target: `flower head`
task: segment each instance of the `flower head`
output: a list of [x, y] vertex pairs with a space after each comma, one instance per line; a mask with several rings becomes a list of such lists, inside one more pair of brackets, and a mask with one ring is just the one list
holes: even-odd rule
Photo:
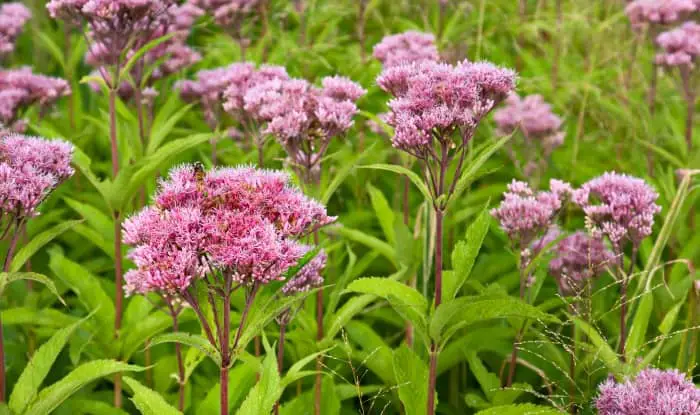
[[649, 368], [641, 371], [634, 379], [628, 379], [621, 383], [617, 383], [613, 378], [609, 379], [599, 386], [599, 395], [595, 403], [599, 415], [694, 415], [700, 413], [700, 390], [695, 385], [676, 369], [663, 371], [658, 369]]
[[25, 24], [31, 17], [31, 13], [29, 9], [20, 3], [15, 2], [7, 3], [0, 6], [0, 57], [13, 52], [16, 39], [21, 32]]
[[662, 48], [662, 53], [657, 54], [656, 59], [656, 63], [668, 66], [685, 66], [693, 68], [700, 57], [700, 24], [693, 22], [686, 22], [681, 26], [672, 30], [663, 33], [658, 36], [656, 40], [657, 44]]
[[18, 68], [20, 69], [0, 70], [0, 123], [10, 127], [17, 121], [24, 109], [36, 104], [44, 108], [48, 107], [61, 97], [69, 95], [71, 91], [69, 84], [63, 79], [33, 74], [30, 68]]
[[527, 183], [514, 180], [508, 186], [508, 190], [504, 195], [504, 199], [498, 208], [492, 210], [491, 214], [499, 220], [501, 227], [515, 244], [522, 249], [528, 247], [537, 236], [547, 231], [553, 223], [555, 216], [561, 208], [566, 197], [565, 193], [555, 191], [556, 185], [552, 186], [552, 190], [548, 191], [534, 192]]
[[211, 272], [224, 273], [234, 281], [246, 285], [261, 284], [284, 279], [285, 272], [302, 258], [309, 248], [296, 241], [312, 230], [332, 222], [335, 218], [329, 217], [322, 205], [308, 198], [290, 184], [289, 175], [280, 172], [257, 170], [250, 167], [220, 168], [204, 173], [199, 167], [187, 165], [172, 170], [168, 178], [162, 181], [154, 198], [154, 205], [129, 218], [123, 225], [124, 241], [135, 247], [128, 255], [138, 267], [129, 273], [125, 289], [130, 293], [155, 291], [177, 294], [188, 288], [193, 282]]
[[426, 61], [439, 61], [439, 54], [435, 42], [435, 35], [412, 31], [408, 31], [400, 34], [385, 36], [382, 41], [374, 46], [373, 56], [380, 61], [385, 68], [391, 67], [406, 63]]
[[327, 255], [322, 249], [316, 256], [299, 270], [296, 275], [283, 286], [282, 291], [285, 295], [290, 295], [302, 292], [306, 292], [323, 284], [323, 278], [321, 273], [327, 262]]
[[3, 218], [24, 218], [36, 216], [38, 205], [61, 183], [70, 177], [74, 172], [70, 165], [74, 146], [66, 142], [58, 140], [48, 141], [41, 138], [31, 137], [15, 134], [0, 134], [0, 208]]
[[564, 295], [575, 295], [581, 292], [586, 281], [602, 274], [607, 267], [612, 264], [614, 257], [601, 240], [590, 236], [583, 232], [577, 232], [559, 241], [555, 249], [555, 258], [550, 261], [549, 266], [550, 273], [557, 279], [560, 291]]
[[486, 62], [473, 63], [465, 61], [455, 66], [446, 63], [424, 62], [399, 65], [387, 69], [376, 79], [380, 87], [396, 97], [388, 103], [391, 110], [386, 120], [396, 131], [391, 143], [396, 147], [414, 154], [427, 152], [436, 136], [441, 138], [450, 137], [456, 130], [460, 133], [462, 144], [469, 140], [480, 120], [510, 93], [515, 86], [515, 73], [507, 69], [503, 69]]
[[699, 6], [697, 0], [634, 0], [626, 6], [625, 11], [633, 27], [639, 28], [647, 24], [669, 25], [677, 22], [688, 14], [698, 10]]
[[226, 27], [240, 25], [243, 19], [254, 12], [260, 3], [260, 0], [194, 0], [195, 4], [203, 9], [208, 13], [214, 17], [216, 23], [221, 26]]
[[554, 149], [562, 144], [564, 139], [564, 134], [561, 130], [562, 119], [552, 112], [550, 105], [545, 102], [541, 95], [532, 95], [521, 98], [513, 92], [507, 99], [504, 107], [494, 112], [494, 118], [500, 135], [508, 135], [519, 129], [522, 133], [527, 145], [538, 143], [542, 147], [545, 156], [550, 154]]
[[574, 192], [573, 201], [583, 208], [586, 215], [587, 226], [594, 236], [607, 236], [616, 248], [621, 248], [622, 243], [627, 240], [637, 245], [645, 238], [651, 234], [654, 221], [654, 215], [660, 212], [661, 208], [656, 202], [658, 195], [644, 180], [630, 176], [613, 172], [604, 174], [587, 182], [579, 189]]

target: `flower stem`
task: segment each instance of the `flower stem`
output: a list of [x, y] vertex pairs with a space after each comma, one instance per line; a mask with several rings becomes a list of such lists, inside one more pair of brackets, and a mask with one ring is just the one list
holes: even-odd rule
[[[442, 250], [443, 238], [443, 211], [439, 208], [435, 208], [435, 230], [436, 234], [435, 249], [435, 289], [434, 300], [436, 309], [441, 304], [442, 296], [442, 276], [443, 254]], [[430, 354], [429, 384], [428, 395], [428, 400], [427, 415], [433, 415], [435, 411], [436, 377], [437, 373], [438, 347], [434, 341], [431, 343]]]
[[430, 349], [430, 356], [429, 379], [428, 401], [427, 408], [427, 415], [435, 415], [435, 391], [436, 387], [437, 365], [437, 360], [438, 356], [437, 345], [433, 342]]
[[[320, 354], [316, 360], [316, 372], [315, 384], [314, 407], [314, 415], [321, 415], [322, 384], [322, 378], [323, 358]], [[316, 312], [317, 334], [317, 340], [320, 344], [324, 337], [324, 330], [323, 323], [324, 319], [323, 306], [323, 292], [322, 288], [319, 288], [316, 294]], [[318, 247], [319, 239], [318, 230], [314, 230], [314, 244]]]
[[[179, 386], [178, 391], [178, 408], [181, 412], [184, 411], [185, 395], [185, 371], [181, 347], [180, 343], [176, 342], [175, 345], [175, 350], [178, 368], [178, 377], [177, 381]], [[167, 303], [172, 320], [173, 326], [173, 332], [176, 333], [179, 331], [179, 325], [177, 316], [178, 312], [173, 306], [171, 302], [167, 300]]]
[[[0, 402], [5, 402], [6, 383], [4, 343], [3, 328], [1, 314], [0, 315]], [[4, 263], [3, 270], [4, 272], [8, 272], [14, 252], [16, 246], [20, 235], [21, 235], [21, 221], [16, 226], [15, 231], [12, 237]]]
[[[279, 338], [278, 343], [277, 359], [278, 367], [278, 372], [281, 377], [283, 370], [284, 355], [285, 341], [286, 329], [287, 325], [286, 321], [282, 321], [280, 324]], [[274, 414], [279, 415], [279, 401], [276, 401], [274, 409]]]

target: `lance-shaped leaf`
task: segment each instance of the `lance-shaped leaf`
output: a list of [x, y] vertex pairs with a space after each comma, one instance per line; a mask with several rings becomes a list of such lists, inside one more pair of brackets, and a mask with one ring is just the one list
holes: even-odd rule
[[2, 272], [0, 275], [0, 295], [1, 297], [7, 284], [20, 280], [28, 280], [38, 282], [46, 286], [61, 302], [65, 304], [64, 300], [61, 297], [53, 281], [44, 275], [32, 272], [12, 272], [8, 273]]
[[406, 415], [421, 415], [426, 412], [428, 399], [426, 386], [429, 380], [429, 374], [428, 365], [412, 350], [403, 344], [393, 353], [393, 366], [397, 384], [399, 396], [405, 410]]
[[178, 332], [176, 333], [169, 333], [158, 336], [152, 339], [150, 343], [151, 347], [164, 343], [180, 343], [197, 349], [209, 356], [219, 367], [221, 364], [221, 356], [219, 352], [204, 336], [187, 333]]
[[12, 260], [10, 267], [10, 272], [16, 272], [20, 270], [29, 259], [43, 247], [57, 237], [82, 221], [80, 220], [75, 220], [71, 221], [65, 221], [51, 228], [32, 237], [30, 241], [17, 252]]
[[167, 403], [158, 393], [143, 385], [134, 379], [129, 377], [124, 377], [124, 382], [131, 388], [134, 393], [133, 397], [131, 399], [139, 410], [144, 415], [177, 415], [182, 413]]

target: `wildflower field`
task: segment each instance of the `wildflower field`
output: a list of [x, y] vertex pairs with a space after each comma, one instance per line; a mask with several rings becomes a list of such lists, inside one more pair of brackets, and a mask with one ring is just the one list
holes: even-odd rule
[[454, 415], [598, 414], [605, 415], [700, 415], [699, 363], [700, 293], [700, 116], [700, 0], [29, 0], [4, 2], [0, 8], [0, 415], [19, 414]]

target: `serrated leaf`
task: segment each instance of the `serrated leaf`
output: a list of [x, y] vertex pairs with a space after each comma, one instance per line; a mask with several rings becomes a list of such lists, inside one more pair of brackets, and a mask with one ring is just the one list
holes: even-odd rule
[[444, 280], [443, 291], [443, 299], [451, 299], [455, 297], [469, 276], [489, 228], [491, 217], [486, 206], [468, 228], [465, 241], [459, 241], [453, 250], [452, 255], [452, 259], [453, 269], [452, 278]]
[[405, 415], [421, 415], [425, 413], [427, 408], [428, 402], [427, 390], [426, 386], [429, 381], [429, 373], [427, 365], [414, 351], [410, 349], [403, 343], [393, 354], [393, 366], [396, 379], [399, 396], [405, 410]]
[[82, 222], [82, 220], [73, 220], [71, 221], [65, 221], [39, 234], [32, 237], [30, 241], [17, 252], [12, 260], [10, 267], [10, 272], [18, 272], [30, 258], [43, 247], [57, 237], [74, 226]]
[[150, 343], [151, 347], [164, 343], [180, 343], [197, 349], [204, 353], [212, 359], [219, 367], [221, 364], [221, 357], [219, 352], [204, 336], [187, 333], [178, 332], [176, 333], [169, 333], [157, 336], [152, 339]]
[[495, 393], [500, 389], [500, 380], [498, 376], [493, 373], [489, 372], [475, 352], [472, 351], [467, 353], [467, 360], [469, 364], [469, 368], [475, 377], [488, 401], [492, 401]]
[[345, 291], [348, 292], [355, 292], [363, 294], [372, 294], [387, 299], [392, 296], [398, 301], [403, 304], [414, 309], [423, 315], [425, 315], [428, 305], [427, 300], [416, 290], [401, 282], [386, 278], [369, 277], [367, 278], [361, 278], [354, 281], [349, 284]]
[[9, 407], [15, 413], [22, 413], [28, 404], [35, 398], [42, 383], [48, 374], [56, 359], [75, 330], [84, 320], [82, 320], [74, 324], [58, 331], [45, 343], [36, 351], [16, 382], [9, 400]]
[[55, 295], [63, 304], [65, 304], [56, 287], [53, 281], [44, 275], [32, 272], [18, 272], [4, 273], [0, 273], [0, 295], [1, 297], [6, 285], [15, 281], [22, 280], [29, 280], [41, 283], [47, 287], [51, 293]]
[[387, 241], [393, 245], [395, 242], [394, 223], [395, 217], [394, 213], [382, 192], [370, 184], [368, 183], [367, 188], [374, 211]]
[[282, 391], [281, 380], [277, 369], [277, 365], [275, 357], [273, 353], [268, 353], [263, 362], [262, 372], [258, 383], [254, 386], [241, 406], [236, 413], [238, 415], [253, 415], [268, 414], [272, 412], [275, 402], [280, 398]]
[[131, 399], [140, 412], [144, 415], [177, 415], [182, 413], [170, 405], [156, 392], [148, 388], [132, 378], [128, 377], [124, 377], [124, 382], [131, 388], [134, 393], [133, 397]]
[[358, 168], [367, 169], [371, 169], [388, 171], [404, 175], [408, 177], [411, 181], [419, 190], [426, 200], [433, 200], [433, 196], [421, 177], [412, 171], [404, 167], [396, 165], [384, 164], [374, 164], [370, 165], [361, 166]]
[[40, 392], [34, 402], [28, 408], [24, 415], [48, 415], [64, 401], [84, 386], [100, 378], [121, 372], [128, 372], [141, 371], [146, 370], [140, 366], [130, 365], [125, 363], [112, 360], [94, 360], [78, 367], [63, 378]]

